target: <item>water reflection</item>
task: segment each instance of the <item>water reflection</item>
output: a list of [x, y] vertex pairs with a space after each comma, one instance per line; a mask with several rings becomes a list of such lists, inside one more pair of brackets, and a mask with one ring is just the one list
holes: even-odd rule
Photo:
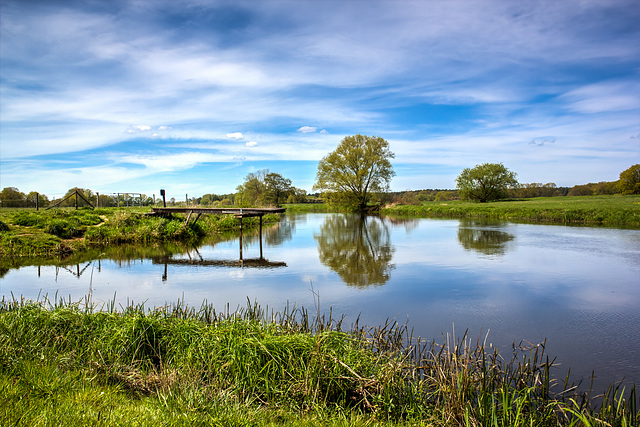
[[328, 216], [320, 228], [319, 233], [314, 233], [314, 237], [317, 243], [319, 258], [322, 264], [330, 268], [338, 274], [345, 284], [356, 287], [364, 288], [374, 285], [380, 286], [386, 284], [390, 277], [390, 271], [396, 267], [391, 263], [395, 249], [391, 245], [389, 228], [380, 218], [351, 215], [335, 216]]
[[490, 228], [490, 223], [483, 221], [461, 219], [457, 234], [458, 240], [465, 250], [472, 250], [485, 255], [496, 256], [502, 256], [505, 254], [508, 242], [514, 239], [513, 235], [497, 229]]
[[[150, 259], [154, 265], [164, 265], [163, 281], [167, 281], [167, 265], [183, 265], [217, 267], [259, 267], [263, 268], [286, 267], [286, 262], [270, 261], [263, 257], [262, 245], [263, 241], [272, 246], [279, 246], [292, 239], [296, 225], [290, 221], [282, 221], [258, 230], [224, 232], [187, 242], [167, 242], [147, 244], [123, 244], [89, 249], [60, 256], [38, 257], [16, 257], [0, 259], [0, 279], [12, 270], [30, 266], [37, 266], [37, 276], [40, 277], [40, 267], [45, 266], [54, 266], [56, 282], [60, 273], [69, 273], [79, 279], [88, 271], [101, 271], [101, 261], [106, 260], [114, 261], [118, 267], [127, 266]], [[198, 249], [208, 247], [212, 249], [222, 242], [227, 242], [239, 239], [239, 257], [231, 259], [205, 259]], [[259, 257], [247, 258], [243, 256], [243, 252], [259, 244]], [[93, 265], [93, 269], [88, 268]]]

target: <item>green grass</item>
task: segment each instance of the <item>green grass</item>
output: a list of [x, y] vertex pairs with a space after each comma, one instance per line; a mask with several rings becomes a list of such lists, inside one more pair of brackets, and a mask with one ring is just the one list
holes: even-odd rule
[[217, 312], [207, 303], [196, 309], [179, 304], [153, 309], [132, 305], [116, 311], [113, 302], [99, 310], [87, 301], [80, 303], [44, 299], [38, 302], [4, 299], [0, 305], [0, 425], [356, 425], [517, 426], [603, 425], [632, 426], [639, 422], [635, 389], [623, 399], [621, 391], [612, 387], [600, 408], [593, 408], [587, 395], [579, 395], [550, 376], [553, 363], [544, 354], [544, 343], [522, 350], [515, 348], [513, 358], [505, 361], [493, 348], [465, 339], [446, 338], [439, 344], [411, 340], [405, 328], [392, 323], [373, 328], [342, 330], [340, 320], [312, 316], [304, 309], [288, 308], [280, 312], [269, 312], [252, 303], [234, 312]]
[[487, 218], [544, 223], [595, 225], [635, 228], [640, 227], [640, 196], [630, 196], [614, 195], [606, 196], [564, 197], [520, 199], [487, 203], [478, 203], [458, 201], [436, 202], [425, 202], [420, 205], [399, 205], [387, 207], [382, 210], [382, 214], [395, 215], [443, 217], [458, 218], [462, 217], [473, 218]]
[[297, 204], [287, 204], [283, 205], [289, 213], [306, 212], [335, 212], [336, 208], [325, 203], [301, 203]]
[[[17, 257], [58, 256], [80, 251], [85, 251], [91, 248], [126, 243], [148, 244], [161, 242], [194, 241], [208, 235], [221, 233], [238, 228], [238, 221], [231, 215], [203, 215], [197, 222], [191, 221], [185, 225], [185, 215], [178, 215], [168, 218], [147, 215], [149, 208], [102, 208], [97, 210], [83, 209], [60, 209], [52, 210], [6, 209], [0, 210], [0, 258]], [[242, 224], [248, 228], [257, 226], [258, 218], [245, 218]], [[270, 214], [264, 216], [263, 222], [275, 222], [279, 219], [278, 215]]]

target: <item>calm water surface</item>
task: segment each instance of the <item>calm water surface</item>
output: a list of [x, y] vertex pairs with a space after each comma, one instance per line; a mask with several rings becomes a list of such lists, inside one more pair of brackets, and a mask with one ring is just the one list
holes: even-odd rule
[[239, 242], [237, 237], [176, 253], [155, 249], [144, 255], [116, 256], [106, 253], [96, 260], [61, 266], [24, 267], [8, 271], [1, 280], [0, 293], [5, 297], [22, 295], [34, 299], [43, 294], [66, 296], [77, 302], [90, 292], [95, 303], [116, 299], [120, 304], [144, 302], [151, 307], [182, 300], [191, 305], [200, 306], [204, 300], [221, 310], [246, 305], [247, 300], [278, 310], [289, 303], [315, 310], [318, 299], [321, 310], [344, 314], [347, 326], [360, 314], [360, 323], [376, 326], [390, 318], [413, 328], [414, 334], [442, 342], [442, 334], [468, 332], [474, 340], [484, 335], [508, 357], [513, 343], [524, 340], [534, 344], [547, 340], [547, 352], [563, 365], [555, 371], [560, 377], [570, 367], [575, 379], [588, 378], [595, 369], [598, 392], [612, 382], [624, 379], [640, 384], [640, 230], [571, 227], [463, 220], [375, 218], [332, 214], [299, 214], [263, 231], [263, 255], [269, 262], [253, 263], [250, 259], [261, 257], [258, 236], [244, 234], [242, 252], [246, 266], [238, 267]]

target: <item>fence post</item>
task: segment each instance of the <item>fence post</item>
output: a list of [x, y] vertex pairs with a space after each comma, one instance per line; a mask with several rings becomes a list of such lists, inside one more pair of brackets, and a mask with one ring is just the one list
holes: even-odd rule
[[99, 192], [96, 192], [96, 207], [99, 208]]
[[39, 209], [39, 193], [36, 192], [36, 211], [40, 210]]

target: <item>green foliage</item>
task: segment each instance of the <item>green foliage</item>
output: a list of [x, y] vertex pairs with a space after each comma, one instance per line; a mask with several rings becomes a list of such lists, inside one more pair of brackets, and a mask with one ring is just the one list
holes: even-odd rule
[[569, 190], [568, 196], [589, 196], [594, 194], [594, 193], [590, 186], [586, 185], [576, 185]]
[[624, 194], [640, 194], [640, 163], [632, 166], [626, 170], [620, 173], [620, 178], [618, 184], [619, 191]]
[[461, 198], [465, 200], [475, 200], [483, 203], [508, 197], [508, 189], [517, 185], [516, 174], [510, 171], [500, 163], [485, 163], [472, 168], [465, 168], [456, 180], [458, 190]]
[[26, 195], [14, 187], [5, 187], [0, 193], [0, 206], [5, 207], [26, 207]]
[[231, 313], [218, 311], [204, 303], [199, 310], [180, 304], [150, 310], [141, 305], [129, 305], [116, 312], [113, 301], [99, 310], [88, 301], [84, 304], [44, 299], [40, 302], [4, 299], [0, 305], [0, 424], [7, 425], [267, 425], [372, 425], [496, 426], [635, 425], [640, 421], [634, 387], [629, 394], [614, 386], [605, 393], [600, 407], [592, 407], [589, 395], [576, 392], [568, 383], [560, 381], [552, 392], [552, 363], [544, 353], [545, 343], [514, 350], [512, 358], [504, 360], [495, 349], [448, 336], [442, 344], [413, 341], [405, 328], [391, 322], [376, 328], [356, 328], [346, 333], [332, 318], [311, 318], [304, 308], [269, 314], [255, 304]]
[[[286, 178], [279, 174], [270, 172], [266, 169], [257, 172], [248, 174], [243, 184], [237, 187], [238, 192], [235, 198], [237, 205], [244, 207], [275, 206], [279, 206], [286, 201], [290, 194], [296, 194], [300, 191], [291, 185], [291, 180]], [[229, 204], [227, 200], [222, 200], [220, 204]]]
[[382, 138], [371, 136], [359, 135], [345, 137], [335, 150], [320, 160], [313, 190], [325, 192], [327, 201], [332, 204], [349, 207], [354, 210], [364, 210], [373, 194], [388, 191], [391, 178], [395, 175], [390, 160], [395, 156], [390, 150], [388, 142]]
[[436, 195], [434, 200], [437, 201], [445, 201], [454, 200], [458, 199], [458, 193], [455, 191], [439, 191]]
[[5, 232], [10, 230], [10, 228], [4, 221], [0, 220], [0, 232]]
[[266, 199], [269, 204], [278, 207], [286, 200], [292, 189], [292, 180], [285, 178], [281, 175], [276, 173], [268, 173], [265, 177], [264, 181], [266, 188]]

